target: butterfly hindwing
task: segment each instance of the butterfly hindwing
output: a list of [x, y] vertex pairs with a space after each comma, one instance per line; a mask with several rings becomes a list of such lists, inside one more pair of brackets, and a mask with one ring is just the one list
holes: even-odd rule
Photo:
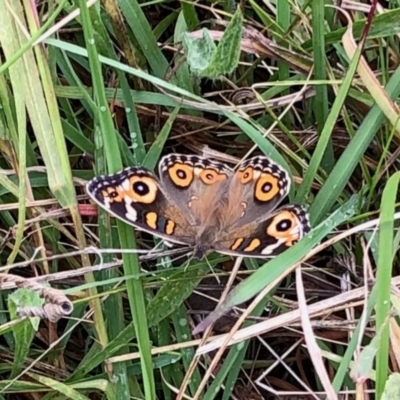
[[263, 222], [249, 224], [234, 231], [233, 234], [227, 234], [221, 238], [221, 241], [215, 243], [215, 250], [221, 253], [235, 255], [233, 254], [251, 257], [273, 257], [283, 252], [295, 244], [311, 230], [307, 211], [304, 206], [291, 204], [280, 208], [267, 217]]

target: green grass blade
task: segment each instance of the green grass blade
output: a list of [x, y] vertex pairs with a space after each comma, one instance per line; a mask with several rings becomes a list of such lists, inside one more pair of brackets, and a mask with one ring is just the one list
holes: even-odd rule
[[[312, 223], [319, 222], [329, 211], [342, 193], [346, 185], [362, 156], [374, 138], [379, 128], [385, 119], [384, 115], [376, 104], [362, 122], [356, 134], [344, 151], [321, 189], [317, 195], [310, 209], [311, 219]], [[400, 68], [397, 68], [388, 83], [385, 89], [390, 97], [393, 99], [400, 95]]]
[[142, 51], [146, 58], [155, 76], [162, 78], [165, 76], [168, 68], [168, 62], [159, 48], [151, 28], [137, 0], [120, 0], [119, 5], [123, 14], [125, 17], [127, 22], [140, 46]]
[[[398, 22], [400, 18], [400, 8], [397, 7], [393, 9], [389, 9], [384, 13], [374, 15], [368, 34], [367, 39], [380, 38], [384, 38], [388, 36], [400, 34], [400, 26]], [[340, 28], [331, 32], [330, 32], [325, 35], [325, 44], [328, 45], [334, 44], [340, 42], [347, 28]], [[355, 40], [359, 40], [364, 31], [367, 19], [365, 17], [354, 22], [352, 30]], [[312, 40], [308, 40], [303, 44], [303, 48], [308, 51], [312, 49]]]
[[[276, 3], [277, 10], [276, 8], [277, 13], [276, 16], [277, 22], [284, 32], [287, 32], [290, 26], [291, 18], [290, 10], [291, 8], [290, 2], [287, 0], [282, 0]], [[290, 76], [290, 71], [289, 64], [283, 61], [278, 61], [278, 81], [286, 81]], [[282, 121], [287, 127], [290, 131], [292, 125], [288, 114], [286, 114]], [[276, 39], [277, 43], [283, 47], [288, 48], [288, 43], [284, 42], [280, 42], [279, 35]], [[289, 90], [285, 89], [281, 94], [285, 95], [289, 94]]]
[[[77, 390], [56, 380], [36, 374], [30, 374], [30, 376], [35, 380], [39, 382], [45, 386], [57, 392], [61, 395], [66, 397], [72, 400], [89, 400], [90, 398], [84, 395]], [[106, 380], [103, 380], [104, 390], [108, 383]], [[85, 389], [89, 389], [87, 386]]]
[[[101, 71], [101, 67], [92, 32], [93, 30], [86, 5], [84, 0], [79, 0], [85, 39], [87, 45], [90, 67], [93, 79], [94, 97], [97, 108], [97, 120], [100, 125], [108, 166], [110, 172], [116, 172], [122, 168], [122, 164], [118, 146], [118, 141], [113, 133], [114, 128], [110, 114], [108, 110], [108, 105], [104, 90], [104, 83]], [[144, 387], [146, 398], [150, 400], [155, 399], [155, 388], [151, 355], [151, 349], [147, 324], [144, 295], [142, 283], [140, 279], [131, 279], [126, 282], [127, 287], [127, 291], [139, 347], [141, 354], [141, 361]], [[135, 248], [136, 246], [134, 238], [132, 234], [132, 229], [118, 219], [117, 223], [119, 234], [121, 247], [126, 248]], [[123, 254], [124, 266], [124, 271], [126, 275], [133, 275], [140, 276], [140, 267], [138, 259], [135, 254], [127, 254]], [[116, 383], [116, 395], [123, 398], [129, 396], [128, 380], [127, 379], [119, 379]], [[123, 364], [118, 363], [115, 367], [120, 374], [126, 375], [126, 370]]]
[[[323, 0], [314, 0], [312, 3], [312, 23], [313, 33], [312, 37], [313, 41], [314, 66], [315, 80], [326, 80], [326, 50], [324, 38], [325, 30], [325, 9], [326, 2]], [[315, 107], [314, 110], [319, 134], [322, 135], [323, 128], [328, 116], [328, 100], [327, 85], [318, 85], [315, 87], [316, 95], [313, 101]], [[334, 160], [332, 140], [329, 139], [321, 162], [321, 166], [326, 172], [330, 172], [333, 168]], [[352, 74], [349, 70], [348, 74], [352, 76]]]
[[322, 160], [323, 160], [325, 154], [331, 154], [326, 152], [334, 126], [342, 108], [349, 89], [352, 83], [353, 77], [356, 71], [359, 59], [361, 55], [361, 49], [359, 46], [350, 64], [349, 69], [336, 97], [333, 105], [320, 136], [318, 143], [311, 160], [310, 163], [296, 197], [296, 202], [303, 202], [305, 199], [310, 189]]
[[389, 178], [382, 195], [380, 216], [379, 233], [379, 250], [376, 279], [377, 294], [376, 313], [376, 331], [381, 332], [379, 348], [377, 353], [376, 362], [376, 370], [377, 398], [380, 398], [384, 390], [388, 375], [389, 361], [389, 326], [388, 321], [390, 317], [391, 303], [390, 299], [391, 291], [391, 282], [394, 259], [393, 243], [394, 239], [394, 217], [396, 201], [399, 189], [400, 173], [399, 171]]
[[170, 115], [157, 137], [150, 148], [143, 162], [143, 166], [151, 170], [155, 168], [160, 156], [165, 144], [167, 140], [173, 124], [180, 110], [180, 106], [177, 106]]
[[68, 0], [61, 0], [57, 7], [51, 15], [46, 19], [46, 23], [42, 25], [40, 29], [33, 35], [20, 47], [18, 49], [9, 59], [0, 66], [0, 74], [2, 74], [12, 65], [18, 60], [19, 60], [24, 53], [36, 42], [41, 35], [49, 29], [60, 14], [63, 11], [64, 7]]

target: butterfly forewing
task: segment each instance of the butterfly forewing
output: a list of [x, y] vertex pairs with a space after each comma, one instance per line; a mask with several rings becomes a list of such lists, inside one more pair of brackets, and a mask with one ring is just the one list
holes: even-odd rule
[[188, 228], [188, 224], [186, 219], [179, 209], [169, 202], [161, 191], [157, 177], [151, 172], [144, 168], [138, 167], [129, 167], [118, 173], [106, 176], [97, 177], [87, 183], [87, 192], [94, 201], [111, 214], [129, 224], [160, 237], [164, 238], [170, 241], [185, 244], [193, 244], [193, 232]]
[[159, 165], [159, 170], [161, 185], [164, 192], [168, 199], [186, 214], [189, 218], [191, 225], [199, 227], [212, 222], [211, 216], [218, 207], [222, 196], [226, 195], [229, 182], [233, 172], [227, 165], [200, 157], [193, 155], [189, 155], [172, 154], [163, 158]]

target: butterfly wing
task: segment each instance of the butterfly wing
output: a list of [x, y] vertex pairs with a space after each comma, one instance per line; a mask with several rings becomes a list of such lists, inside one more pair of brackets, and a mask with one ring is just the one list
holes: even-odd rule
[[214, 245], [214, 249], [222, 253], [255, 257], [268, 257], [275, 256], [291, 246], [303, 237], [310, 229], [307, 212], [304, 207], [296, 205], [285, 206], [275, 210], [289, 192], [291, 182], [288, 172], [279, 165], [268, 158], [263, 156], [256, 156], [240, 164], [237, 171], [233, 176], [230, 182], [228, 200], [228, 206], [223, 218], [227, 218], [224, 224], [225, 228]]
[[240, 228], [226, 234], [218, 241], [214, 244], [214, 249], [220, 253], [232, 255], [241, 255], [249, 257], [273, 257], [281, 253], [296, 243], [309, 232], [311, 228], [308, 213], [304, 206], [291, 204], [280, 208], [267, 217], [264, 221], [250, 223]]
[[262, 222], [281, 202], [288, 194], [290, 187], [290, 178], [286, 170], [268, 158], [263, 156], [256, 156], [240, 164], [237, 171], [231, 178], [227, 197], [228, 201], [227, 207], [224, 214], [226, 230], [232, 231], [250, 223]]
[[89, 195], [97, 204], [114, 216], [135, 227], [175, 243], [188, 244], [193, 244], [193, 232], [184, 214], [166, 198], [160, 187], [157, 177], [147, 169], [139, 167], [129, 167], [115, 174], [97, 177], [88, 182], [86, 188]]
[[213, 217], [215, 211], [220, 207], [220, 203], [228, 192], [228, 187], [233, 171], [227, 165], [204, 158], [193, 155], [172, 154], [164, 157], [160, 162], [159, 167], [159, 172], [162, 190], [170, 202], [174, 204], [187, 215], [190, 223], [193, 226], [204, 228], [214, 225]]

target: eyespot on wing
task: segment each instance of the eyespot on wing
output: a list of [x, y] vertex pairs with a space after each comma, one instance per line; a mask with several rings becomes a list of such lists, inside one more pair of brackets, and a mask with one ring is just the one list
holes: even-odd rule
[[167, 171], [169, 177], [174, 184], [179, 187], [183, 188], [187, 188], [193, 182], [194, 174], [193, 167], [189, 165], [182, 163], [177, 162], [169, 167]]

